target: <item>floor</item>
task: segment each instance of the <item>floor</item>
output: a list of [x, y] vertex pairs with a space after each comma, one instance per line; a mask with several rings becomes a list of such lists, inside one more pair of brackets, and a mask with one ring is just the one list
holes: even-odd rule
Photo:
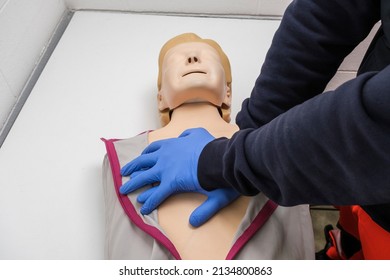
[[313, 228], [315, 240], [315, 244], [316, 252], [322, 250], [325, 246], [326, 242], [324, 232], [324, 227], [329, 224], [336, 228], [337, 223], [339, 214], [338, 210], [331, 206], [321, 205], [314, 205], [310, 207], [313, 224]]
[[[123, 138], [135, 135], [144, 130], [158, 128], [159, 122], [155, 100], [158, 51], [164, 42], [175, 35], [185, 32], [194, 32], [204, 37], [212, 38], [219, 42], [230, 58], [233, 71], [233, 96], [232, 119], [239, 110], [241, 101], [249, 95], [279, 21], [275, 20], [212, 18], [199, 18], [82, 11], [76, 12], [29, 97], [0, 151], [0, 185], [5, 187], [0, 188], [0, 259], [102, 259], [104, 248], [104, 209], [100, 173], [102, 160], [105, 153], [100, 137], [113, 138]], [[320, 238], [323, 225], [335, 221], [335, 211], [313, 209], [312, 213], [316, 235]], [[319, 239], [317, 248], [322, 248], [324, 243]]]

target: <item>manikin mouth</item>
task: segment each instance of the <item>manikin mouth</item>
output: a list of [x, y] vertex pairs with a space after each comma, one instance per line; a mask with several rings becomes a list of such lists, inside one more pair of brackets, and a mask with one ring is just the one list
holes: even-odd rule
[[206, 72], [197, 70], [196, 71], [192, 71], [187, 73], [182, 76], [182, 77], [186, 76], [190, 74], [198, 73], [203, 74], [208, 74]]

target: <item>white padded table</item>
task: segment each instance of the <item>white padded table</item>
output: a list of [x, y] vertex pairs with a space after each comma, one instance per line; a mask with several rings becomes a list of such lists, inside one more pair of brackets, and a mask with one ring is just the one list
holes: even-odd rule
[[275, 20], [239, 19], [146, 15], [123, 13], [83, 11], [76, 12], [34, 88], [0, 150], [0, 259], [102, 259], [104, 246], [104, 208], [101, 181], [101, 165], [105, 150], [100, 138], [125, 138], [159, 126], [156, 102], [157, 58], [162, 44], [172, 37], [184, 32], [194, 32], [205, 38], [211, 38], [218, 41], [230, 58], [233, 75], [233, 121], [244, 98], [249, 96], [274, 33], [280, 22]]

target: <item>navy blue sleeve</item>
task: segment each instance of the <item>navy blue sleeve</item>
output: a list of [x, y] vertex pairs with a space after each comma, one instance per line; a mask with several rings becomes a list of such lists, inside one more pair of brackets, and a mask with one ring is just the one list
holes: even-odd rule
[[390, 68], [377, 72], [366, 73], [346, 83], [334, 91], [320, 94], [344, 58], [369, 32], [380, 16], [379, 1], [351, 0], [339, 1], [333, 0], [321, 1], [300, 0], [292, 2], [285, 14], [267, 56], [250, 98], [245, 101], [237, 118], [241, 130], [230, 139], [218, 139], [208, 144], [202, 152], [198, 166], [198, 177], [202, 186], [208, 190], [219, 187], [231, 187], [246, 195], [252, 195], [261, 191], [280, 205], [315, 204], [347, 205], [354, 204], [366, 205], [386, 203], [390, 200]]
[[380, 18], [380, 8], [378, 0], [328, 0], [324, 1], [302, 0], [296, 0], [291, 3], [285, 12], [279, 28], [275, 34], [270, 48], [267, 54], [259, 76], [250, 97], [243, 102], [241, 110], [237, 115], [236, 122], [241, 129], [260, 127], [280, 114], [314, 96], [322, 93], [327, 84], [334, 74], [345, 57], [366, 37], [373, 26]]
[[365, 205], [387, 203], [390, 199], [390, 66], [378, 73], [372, 72], [361, 75], [335, 90], [321, 94], [295, 107], [258, 129], [245, 129], [238, 132], [230, 139], [217, 139], [209, 143], [202, 152], [199, 160], [198, 175], [201, 185], [208, 189], [219, 187], [233, 187], [243, 194], [252, 195], [261, 191], [280, 205], [294, 205], [302, 203], [344, 205], [356, 204]]

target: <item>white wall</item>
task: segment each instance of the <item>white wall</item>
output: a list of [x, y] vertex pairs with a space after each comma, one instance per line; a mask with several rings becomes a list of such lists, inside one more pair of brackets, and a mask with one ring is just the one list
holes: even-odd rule
[[286, 7], [292, 0], [236, 0], [164, 0], [116, 0], [112, 1], [100, 0], [65, 0], [68, 7], [75, 10], [84, 9], [117, 10], [129, 11], [148, 12], [188, 13], [205, 14], [239, 15], [265, 15], [278, 16], [282, 15]]
[[343, 62], [340, 66], [336, 74], [328, 84], [325, 91], [329, 90], [333, 90], [345, 82], [355, 77], [356, 77], [357, 71], [368, 47], [379, 27], [379, 22], [373, 28], [368, 36], [345, 58]]
[[[3, 129], [9, 115], [31, 74], [45, 50], [54, 30], [64, 14], [68, 10], [81, 10], [86, 9], [126, 11], [138, 12], [208, 14], [216, 15], [281, 17], [291, 0], [196, 0], [109, 0], [0, 0], [0, 140], [5, 136]], [[331, 82], [328, 88], [333, 89], [344, 81], [354, 77], [356, 73], [356, 69], [367, 44], [361, 47], [343, 64], [335, 78]]]
[[[0, 211], [3, 241], [0, 252], [0, 258], [75, 258], [101, 258], [102, 233], [96, 234], [87, 222], [92, 222], [101, 229], [101, 194], [88, 188], [99, 187], [99, 172], [103, 146], [97, 139], [101, 136], [121, 137], [120, 133], [133, 134], [123, 130], [123, 126], [139, 132], [146, 124], [135, 124], [131, 118], [123, 120], [117, 108], [125, 112], [129, 111], [129, 104], [118, 98], [114, 101], [110, 93], [125, 96], [130, 92], [138, 92], [126, 88], [131, 81], [119, 78], [134, 71], [123, 58], [111, 59], [120, 55], [116, 49], [125, 49], [124, 54], [129, 55], [129, 51], [134, 45], [130, 38], [143, 38], [145, 28], [128, 28], [143, 26], [152, 34], [156, 30], [153, 25], [163, 29], [152, 38], [165, 39], [185, 26], [181, 24], [183, 17], [156, 23], [149, 21], [133, 22], [138, 16], [119, 14], [120, 22], [110, 13], [102, 13], [105, 19], [97, 18], [88, 19], [81, 11], [72, 21], [44, 72], [0, 152], [0, 193], [0, 206], [11, 211]], [[222, 0], [194, 1], [175, 0], [176, 6], [169, 0], [146, 0], [142, 1], [122, 0], [77, 0], [0, 0], [0, 122], [13, 105], [46, 45], [53, 31], [66, 8], [79, 9], [142, 10], [142, 2], [148, 11], [150, 7], [178, 12], [221, 13], [239, 12], [243, 15], [259, 15], [266, 12], [272, 15], [280, 13], [281, 6], [272, 6], [272, 1], [280, 5], [291, 1]], [[238, 20], [227, 27], [236, 33], [235, 38], [244, 36], [230, 47], [231, 53], [241, 51], [231, 58], [232, 64], [247, 68], [252, 58], [241, 54], [259, 52], [258, 45], [244, 42], [263, 39], [251, 36], [252, 28], [239, 27], [246, 20]], [[235, 76], [234, 96], [249, 92], [260, 67], [258, 63], [248, 74], [239, 70]], [[340, 74], [332, 87], [344, 80], [353, 77], [364, 47], [362, 47], [340, 67]], [[265, 46], [261, 53], [264, 55], [275, 30], [276, 26], [260, 33], [268, 39], [260, 42]], [[41, 194], [45, 196], [57, 196], [60, 190], [62, 200], [55, 205], [50, 205], [55, 200], [33, 199]], [[215, 35], [220, 36], [219, 43], [226, 36], [225, 25], [218, 25]], [[23, 196], [28, 212], [23, 208], [13, 209]], [[60, 212], [67, 207], [77, 214], [77, 220], [67, 218], [70, 211]], [[19, 171], [21, 162], [31, 167], [21, 175]], [[195, 22], [190, 26], [211, 32], [209, 25], [201, 27]], [[93, 72], [80, 66], [90, 66], [101, 76], [97, 78], [92, 77]], [[65, 51], [71, 52], [66, 60], [59, 60], [58, 56]], [[115, 114], [110, 114], [106, 107], [115, 102]], [[226, 44], [222, 43], [228, 54], [230, 38], [226, 38]], [[50, 223], [62, 223], [58, 228], [50, 229]], [[92, 204], [85, 205], [86, 197], [92, 197]], [[27, 223], [15, 224], [15, 216]], [[106, 44], [112, 44], [112, 52], [107, 52]], [[79, 81], [80, 91], [73, 90], [78, 84], [70, 81]], [[116, 60], [125, 63], [122, 68], [115, 64]], [[9, 236], [15, 240], [26, 235], [17, 242], [9, 242]], [[38, 168], [50, 166], [52, 172]], [[57, 176], [65, 171], [72, 176]], [[266, 23], [262, 22], [257, 28], [266, 28]], [[47, 228], [38, 226], [43, 219]], [[63, 253], [63, 243], [70, 246]], [[54, 180], [48, 180], [44, 174], [52, 176]], [[37, 245], [41, 251], [29, 249]], [[56, 158], [56, 151], [65, 155]], [[77, 37], [67, 37], [72, 31]], [[162, 42], [154, 42], [153, 46], [160, 46]], [[91, 98], [102, 102], [90, 103]], [[14, 231], [14, 227], [20, 227], [24, 230]], [[236, 98], [235, 107], [241, 105]], [[48, 149], [47, 143], [56, 149]], [[119, 72], [111, 71], [110, 65]], [[58, 188], [59, 182], [66, 187]], [[108, 24], [112, 26], [111, 30], [106, 29]], [[92, 115], [90, 106], [95, 108]], [[277, 24], [273, 20], [267, 24]], [[91, 130], [91, 124], [97, 126]], [[64, 216], [55, 216], [58, 212]], [[235, 44], [241, 44], [239, 49]]]
[[[166, 40], [180, 33], [192, 31], [203, 37], [212, 38], [219, 42], [229, 56], [233, 73], [233, 97], [232, 116], [236, 113], [243, 99], [249, 94], [279, 21], [275, 20], [208, 18], [149, 15], [88, 11], [80, 11], [75, 13], [48, 62], [0, 150], [0, 259], [103, 259], [104, 244], [104, 204], [101, 177], [101, 165], [105, 150], [99, 137], [122, 138], [135, 135], [147, 129], [153, 129], [159, 126], [156, 93], [157, 61], [159, 50]], [[243, 52], [253, 54], [243, 56]], [[253, 37], [253, 33], [262, 35]]]
[[0, 130], [23, 88], [25, 84], [41, 55], [55, 28], [66, 8], [65, 3], [61, 0], [0, 0]]
[[282, 15], [286, 7], [292, 0], [281, 0], [277, 1], [271, 0], [194, 0], [113, 0], [109, 1], [105, 0], [0, 0], [0, 141], [4, 135], [5, 124], [10, 113], [46, 47], [53, 32], [64, 14], [68, 10], [76, 10], [89, 9], [146, 12], [161, 12], [178, 13], [256, 16], [260, 15], [271, 16], [278, 16]]

